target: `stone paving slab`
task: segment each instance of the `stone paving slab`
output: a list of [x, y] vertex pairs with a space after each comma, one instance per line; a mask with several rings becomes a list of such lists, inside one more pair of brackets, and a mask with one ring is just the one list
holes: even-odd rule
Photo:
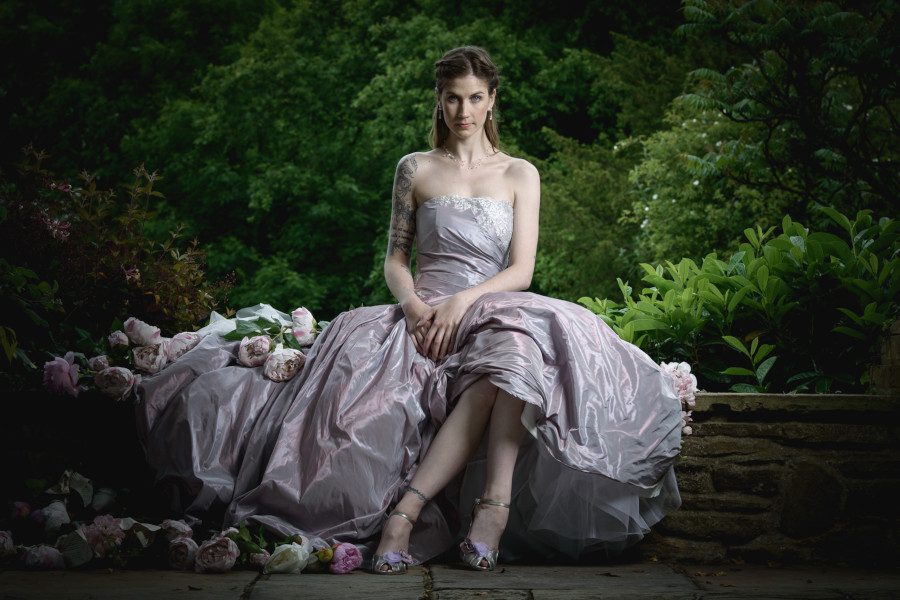
[[810, 567], [786, 567], [770, 568], [759, 566], [737, 568], [694, 568], [686, 567], [685, 571], [704, 592], [700, 598], [736, 598], [809, 599], [853, 598], [878, 599], [900, 598], [900, 570], [877, 570]]
[[128, 571], [89, 570], [85, 571], [10, 571], [0, 572], [0, 597], [4, 600], [160, 600], [186, 598], [193, 600], [231, 599], [238, 600], [258, 575], [253, 571], [238, 571], [222, 574], [201, 574], [168, 570], [154, 571], [147, 570]]
[[[464, 597], [501, 599], [525, 597], [542, 598], [597, 598], [618, 597], [625, 593], [635, 597], [644, 597], [648, 594], [656, 594], [669, 597], [685, 594], [689, 597], [699, 589], [687, 576], [667, 565], [658, 563], [600, 566], [545, 566], [523, 565], [501, 566], [493, 572], [477, 572], [458, 566], [434, 565], [431, 570], [435, 600], [455, 599]], [[491, 590], [502, 591], [508, 595], [483, 596], [477, 595]], [[468, 596], [460, 595], [455, 592], [467, 592]]]
[[382, 599], [401, 600], [418, 600], [423, 597], [425, 588], [425, 569], [421, 567], [413, 567], [404, 575], [378, 575], [359, 570], [346, 575], [318, 574], [302, 574], [298, 575], [280, 574], [264, 575], [257, 580], [246, 597], [250, 600], [287, 600], [295, 598], [305, 600], [378, 600]]

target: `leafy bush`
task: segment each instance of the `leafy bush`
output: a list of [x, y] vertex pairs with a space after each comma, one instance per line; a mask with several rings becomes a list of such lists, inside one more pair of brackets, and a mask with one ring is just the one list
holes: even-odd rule
[[157, 240], [147, 235], [145, 228], [155, 215], [147, 208], [150, 201], [163, 195], [154, 188], [160, 177], [141, 166], [134, 170], [134, 183], [126, 187], [126, 202], [121, 202], [114, 191], [99, 188], [95, 177], [83, 172], [77, 185], [60, 180], [42, 166], [47, 155], [28, 147], [16, 180], [0, 180], [0, 235], [5, 243], [0, 262], [0, 312], [4, 321], [0, 326], [0, 338], [7, 361], [33, 367], [32, 361], [44, 360], [44, 353], [57, 354], [72, 347], [85, 353], [106, 349], [101, 343], [119, 321], [129, 314], [157, 323], [165, 329], [176, 331], [195, 328], [223, 298], [229, 283], [210, 284], [205, 280], [202, 256], [195, 241], [182, 247], [180, 229], [170, 232], [167, 239]]
[[608, 300], [581, 298], [580, 302], [603, 318], [623, 338], [657, 356], [689, 362], [711, 390], [819, 392], [864, 390], [867, 383], [866, 366], [873, 361], [883, 327], [898, 316], [897, 294], [900, 287], [900, 225], [890, 218], [873, 219], [871, 211], [862, 210], [853, 221], [831, 207], [816, 207], [840, 230], [840, 235], [827, 231], [811, 231], [785, 215], [779, 236], [771, 237], [775, 228], [744, 230], [747, 241], [723, 261], [714, 251], [698, 263], [688, 258], [659, 265], [641, 264], [647, 286], [633, 299], [631, 286], [619, 279], [624, 305]]

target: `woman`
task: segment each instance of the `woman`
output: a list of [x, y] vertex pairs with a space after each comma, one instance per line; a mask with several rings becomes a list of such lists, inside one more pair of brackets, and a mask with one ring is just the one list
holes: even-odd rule
[[[637, 348], [621, 340], [596, 316], [577, 305], [518, 291], [530, 285], [538, 233], [539, 177], [533, 165], [500, 152], [495, 112], [499, 79], [496, 67], [480, 47], [453, 49], [436, 63], [437, 99], [433, 120], [432, 151], [405, 156], [397, 167], [385, 277], [399, 304], [355, 309], [337, 316], [313, 344], [301, 375], [284, 384], [265, 383], [258, 370], [234, 367], [235, 346], [212, 336], [139, 389], [149, 460], [190, 499], [180, 505], [199, 517], [227, 504], [226, 523], [254, 520], [284, 535], [298, 531], [361, 544], [369, 554], [382, 534], [372, 562], [376, 573], [397, 573], [443, 552], [454, 539], [444, 514], [472, 511], [471, 527], [460, 549], [463, 560], [474, 569], [493, 569], [502, 533], [504, 554], [512, 558], [528, 553], [576, 556], [586, 550], [618, 551], [641, 538], [666, 511], [681, 504], [672, 468], [680, 446], [681, 407], [669, 375]], [[466, 467], [458, 486], [444, 494], [445, 511], [429, 501]], [[413, 242], [417, 249], [417, 277], [408, 270]], [[486, 452], [474, 454], [486, 436]]]

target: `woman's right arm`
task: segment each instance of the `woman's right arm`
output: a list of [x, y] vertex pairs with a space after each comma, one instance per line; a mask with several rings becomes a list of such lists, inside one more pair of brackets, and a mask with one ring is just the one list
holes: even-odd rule
[[420, 299], [415, 293], [413, 278], [410, 269], [411, 254], [415, 236], [415, 225], [416, 205], [412, 187], [418, 166], [414, 154], [409, 154], [399, 161], [396, 171], [393, 188], [392, 211], [390, 225], [388, 246], [384, 264], [384, 276], [389, 289], [398, 301], [406, 317], [408, 332], [412, 335], [417, 350], [423, 354], [420, 344], [425, 335], [417, 327], [423, 316], [430, 313], [431, 308]]

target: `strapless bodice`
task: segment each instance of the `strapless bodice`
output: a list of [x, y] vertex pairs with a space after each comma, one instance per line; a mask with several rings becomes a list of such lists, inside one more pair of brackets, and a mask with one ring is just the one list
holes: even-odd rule
[[434, 197], [420, 204], [416, 215], [417, 273], [415, 279], [416, 294], [425, 299], [452, 294], [478, 284], [495, 275], [506, 267], [513, 226], [513, 206], [509, 203], [489, 197], [470, 197], [454, 195]]

